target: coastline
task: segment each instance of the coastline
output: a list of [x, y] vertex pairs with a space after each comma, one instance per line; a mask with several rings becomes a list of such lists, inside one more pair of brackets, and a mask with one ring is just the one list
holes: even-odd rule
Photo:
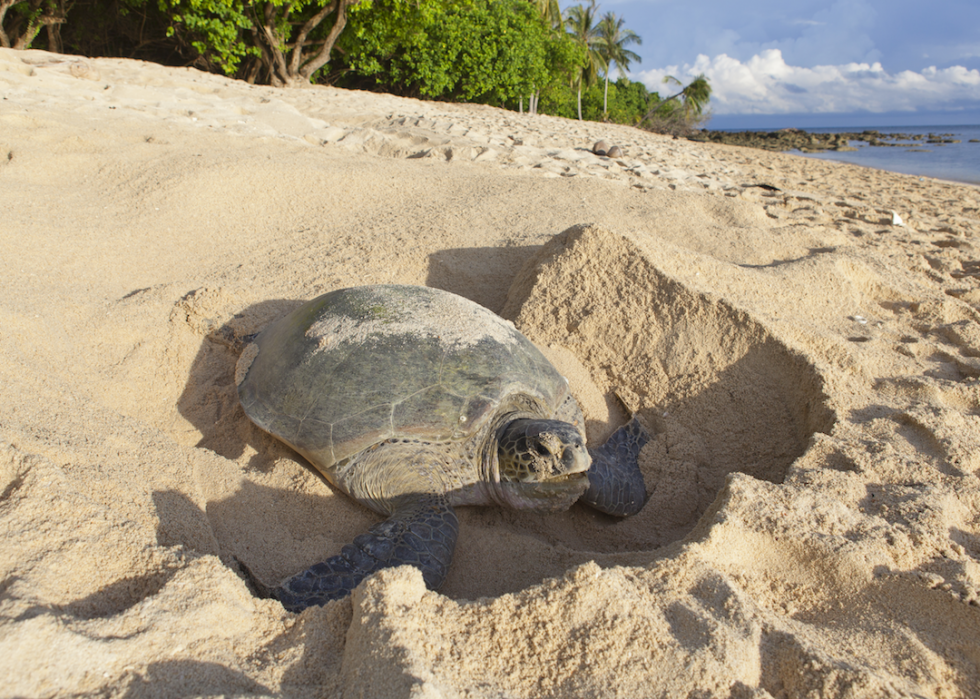
[[704, 130], [689, 138], [698, 142], [723, 143], [825, 159], [912, 175], [923, 176], [975, 185], [980, 183], [980, 167], [977, 158], [980, 154], [980, 127], [961, 125], [919, 127], [880, 127], [857, 130], [846, 128], [799, 129], [719, 131]]
[[892, 147], [909, 148], [928, 144], [938, 146], [949, 144], [959, 144], [961, 140], [953, 138], [955, 134], [947, 132], [919, 132], [912, 130], [885, 132], [878, 129], [865, 129], [860, 131], [832, 130], [827, 129], [819, 131], [793, 128], [786, 128], [773, 131], [742, 130], [738, 131], [714, 131], [705, 129], [688, 139], [699, 142], [724, 143], [730, 145], [738, 145], [779, 152], [794, 150], [805, 152], [817, 152], [834, 151], [845, 152], [858, 150], [848, 144], [855, 142], [863, 143], [870, 147]]
[[[0, 667], [12, 695], [198, 696], [220, 694], [322, 696], [687, 696], [968, 697], [980, 683], [980, 594], [980, 194], [975, 187], [737, 146], [695, 143], [617, 126], [327, 88], [280, 90], [153, 64], [0, 49], [0, 176], [6, 215], [0, 234], [0, 323], [0, 527], [6, 542], [0, 553]], [[462, 294], [514, 322], [569, 379], [594, 444], [634, 412], [655, 436], [640, 455], [650, 500], [638, 516], [617, 522], [579, 507], [549, 515], [489, 508], [459, 508], [460, 538], [448, 581], [433, 593], [408, 566], [374, 575], [348, 598], [295, 615], [251, 594], [236, 566], [240, 559], [263, 581], [277, 581], [337, 551], [379, 520], [304, 467], [301, 458], [252, 427], [239, 408], [233, 376], [239, 341], [308, 299], [336, 288], [371, 283], [423, 284]], [[600, 138], [621, 147], [620, 159], [591, 153]]]
[[[960, 180], [929, 175], [921, 175], [910, 173], [904, 173], [872, 165], [859, 163], [849, 163], [843, 160], [837, 160], [830, 156], [827, 160], [860, 168], [867, 168], [873, 170], [890, 173], [931, 180], [936, 182], [974, 188], [980, 188], [980, 181], [972, 181]], [[800, 157], [812, 157], [812, 154], [790, 152], [789, 155], [797, 155]]]

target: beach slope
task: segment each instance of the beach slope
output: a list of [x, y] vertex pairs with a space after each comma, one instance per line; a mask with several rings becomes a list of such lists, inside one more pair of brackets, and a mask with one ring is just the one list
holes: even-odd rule
[[[971, 187], [740, 147], [686, 142], [622, 127], [327, 88], [280, 90], [153, 64], [0, 49], [0, 668], [4, 696], [199, 696], [203, 695], [525, 697], [970, 697], [980, 683], [980, 193]], [[345, 599], [295, 615], [251, 595], [237, 562], [272, 584], [336, 552], [379, 518], [330, 487], [296, 454], [253, 427], [238, 405], [233, 370], [244, 338], [321, 292], [370, 282], [424, 284], [462, 294], [515, 322], [567, 376], [584, 410], [590, 443], [599, 443], [634, 411], [654, 436], [640, 456], [650, 498], [640, 515], [620, 522], [579, 506], [555, 515], [464, 507], [456, 559], [443, 590], [429, 592], [411, 567], [382, 571]], [[624, 156], [611, 160], [590, 152], [599, 138], [620, 145]]]

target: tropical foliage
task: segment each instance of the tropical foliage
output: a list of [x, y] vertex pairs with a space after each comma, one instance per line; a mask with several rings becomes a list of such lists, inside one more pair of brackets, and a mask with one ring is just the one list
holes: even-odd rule
[[615, 12], [601, 14], [596, 0], [561, 10], [557, 0], [0, 0], [0, 46], [15, 48], [46, 48], [53, 51], [139, 58], [174, 65], [192, 65], [253, 82], [292, 86], [320, 82], [431, 99], [482, 102], [517, 110], [616, 122], [673, 132], [683, 131], [705, 119], [712, 88], [703, 74], [686, 86], [668, 76], [676, 91], [665, 98], [624, 76], [641, 57], [630, 48], [643, 42]]
[[565, 17], [565, 24], [569, 32], [585, 50], [587, 59], [584, 65], [580, 65], [575, 73], [574, 80], [577, 91], [577, 98], [578, 118], [582, 120], [581, 105], [581, 96], [583, 83], [588, 86], [594, 84], [602, 71], [606, 71], [608, 67], [604, 47], [595, 19], [599, 9], [594, 0], [590, 0], [589, 6], [578, 5], [568, 8]]
[[702, 72], [692, 82], [685, 86], [681, 81], [672, 76], [665, 76], [664, 82], [684, 87], [679, 92], [664, 99], [655, 104], [650, 113], [652, 113], [674, 100], [679, 100], [680, 108], [686, 118], [692, 119], [699, 117], [703, 114], [703, 110], [710, 98], [711, 88], [706, 76]]
[[66, 21], [66, 12], [64, 0], [0, 0], [0, 48], [29, 49], [43, 28], [47, 28], [48, 44], [60, 52], [60, 40], [58, 34], [58, 26]]
[[168, 36], [182, 35], [200, 55], [216, 62], [225, 73], [282, 86], [309, 84], [314, 74], [328, 63], [334, 46], [346, 24], [348, 8], [359, 0], [158, 0], [159, 5], [171, 15], [173, 21], [167, 30]]
[[353, 86], [374, 87], [409, 95], [450, 100], [483, 102], [504, 106], [516, 105], [522, 97], [561, 81], [567, 71], [582, 62], [583, 56], [577, 45], [567, 37], [555, 31], [537, 8], [525, 0], [374, 0], [351, 13], [351, 23], [340, 44], [346, 74], [339, 78], [340, 83]]
[[667, 98], [655, 100], [641, 121], [645, 128], [659, 132], [685, 135], [708, 119], [708, 115], [704, 111], [710, 98], [711, 88], [708, 79], [704, 74], [700, 74], [686, 86], [673, 76], [666, 76], [663, 82], [681, 86], [681, 90]]
[[609, 73], [614, 63], [623, 75], [629, 68], [631, 61], [641, 61], [640, 56], [626, 47], [631, 44], [642, 44], [642, 39], [631, 30], [624, 28], [625, 20], [611, 12], [604, 15], [598, 27], [598, 32], [601, 42], [601, 48], [607, 68], [605, 72], [605, 83], [603, 112], [607, 112], [607, 103], [609, 79]]

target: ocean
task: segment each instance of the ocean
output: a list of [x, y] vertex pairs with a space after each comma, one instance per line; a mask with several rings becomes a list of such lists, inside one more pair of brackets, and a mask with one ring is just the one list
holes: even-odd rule
[[980, 185], [980, 142], [970, 142], [971, 138], [980, 141], [980, 125], [936, 125], [938, 126], [807, 128], [807, 132], [822, 133], [859, 132], [874, 129], [882, 133], [935, 134], [953, 140], [959, 140], [959, 143], [931, 144], [921, 141], [910, 141], [908, 146], [891, 146], [881, 147], [869, 146], [862, 142], [850, 142], [858, 151], [812, 153], [790, 152], [802, 156], [844, 162], [902, 173], [956, 181]]

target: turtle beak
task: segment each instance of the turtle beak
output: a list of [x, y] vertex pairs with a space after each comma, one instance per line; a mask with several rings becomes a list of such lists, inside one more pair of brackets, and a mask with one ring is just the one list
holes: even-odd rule
[[569, 440], [566, 434], [564, 438], [557, 434], [543, 430], [537, 437], [536, 449], [543, 455], [548, 455], [554, 458], [552, 462], [555, 467], [549, 477], [560, 478], [587, 472], [591, 465], [591, 458], [582, 439]]
[[588, 471], [591, 465], [591, 458], [584, 444], [580, 442], [565, 446], [560, 456], [561, 463], [564, 465], [566, 474], [584, 473]]

